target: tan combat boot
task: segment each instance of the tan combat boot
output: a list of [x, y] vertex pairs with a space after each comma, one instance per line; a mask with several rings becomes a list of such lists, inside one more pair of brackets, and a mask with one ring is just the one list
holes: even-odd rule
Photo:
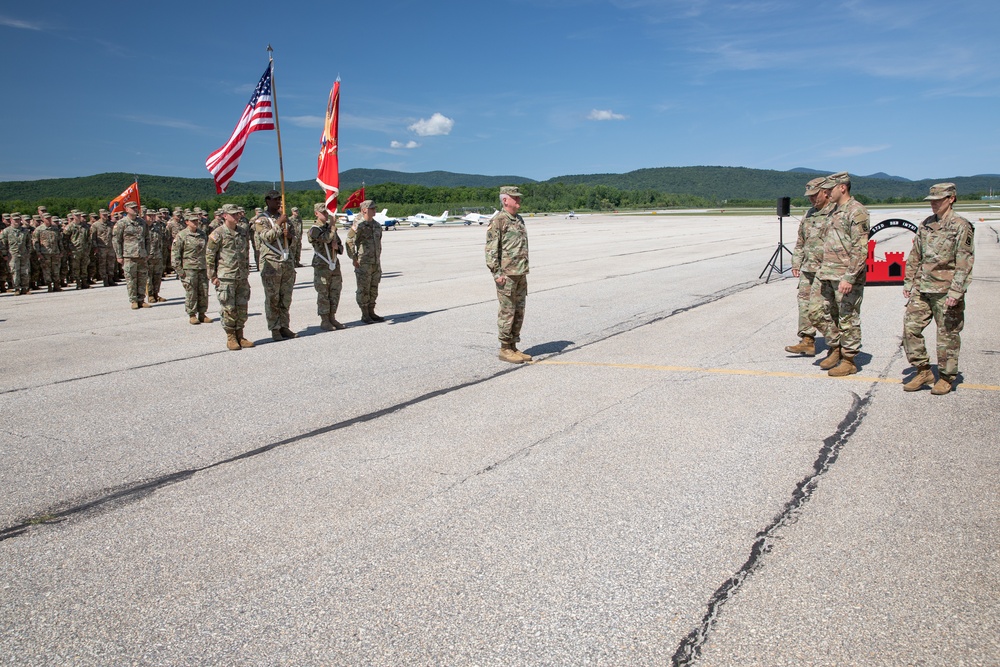
[[189, 318], [189, 323], [193, 325], [197, 325], [201, 323], [199, 319], [196, 315], [191, 315]]
[[241, 348], [251, 348], [256, 347], [254, 343], [244, 337], [244, 329], [239, 329], [235, 331], [235, 337]]
[[280, 327], [280, 332], [283, 338], [288, 339], [293, 339], [297, 337], [297, 334], [288, 328], [286, 327]]
[[142, 308], [151, 308], [151, 304], [149, 302], [143, 301], [139, 303], [139, 307]]
[[241, 349], [240, 343], [237, 339], [234, 331], [227, 331], [227, 349], [232, 351], [236, 351]]
[[362, 316], [362, 322], [366, 324], [370, 324], [376, 321], [372, 319], [369, 308], [366, 304], [365, 306], [361, 306]]
[[914, 392], [919, 390], [928, 384], [934, 382], [934, 374], [928, 365], [918, 367], [918, 372], [911, 380], [903, 385], [903, 390], [907, 392]]
[[857, 373], [858, 370], [853, 361], [853, 356], [849, 357], [842, 355], [839, 364], [827, 372], [830, 377], [841, 377]]
[[841, 357], [840, 346], [830, 348], [828, 354], [819, 365], [820, 368], [824, 370], [829, 370], [840, 364]]
[[797, 345], [784, 347], [785, 351], [793, 354], [797, 354], [810, 357], [815, 356], [816, 352], [815, 347], [815, 337], [811, 336], [805, 335], [801, 337], [800, 341]]
[[952, 381], [944, 377], [940, 377], [931, 389], [931, 394], [936, 395], [944, 395], [950, 393], [952, 390]]
[[200, 313], [199, 315], [199, 319], [201, 323], [211, 323], [212, 319], [208, 317], [205, 313]]
[[369, 305], [368, 310], [369, 315], [371, 319], [375, 322], [384, 322], [386, 319], [376, 314], [374, 310], [374, 303]]
[[529, 362], [533, 360], [531, 356], [522, 351], [517, 350], [516, 346], [513, 346], [512, 349], [522, 360], [524, 362]]
[[136, 310], [140, 308], [140, 306], [138, 302], [132, 302], [131, 305], [131, 309]]
[[320, 328], [325, 331], [330, 331], [334, 330], [334, 327], [330, 320], [329, 316], [323, 315], [321, 318]]
[[524, 362], [524, 360], [510, 345], [505, 345], [500, 348], [498, 358], [501, 360], [510, 363], [519, 364]]
[[336, 320], [335, 318], [331, 317], [331, 323], [333, 327], [337, 330], [342, 330], [348, 328], [343, 324]]

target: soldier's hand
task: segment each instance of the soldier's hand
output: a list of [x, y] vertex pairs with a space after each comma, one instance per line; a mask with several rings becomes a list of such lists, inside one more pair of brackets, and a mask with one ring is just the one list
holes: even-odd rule
[[904, 298], [909, 299], [910, 297], [910, 291], [906, 290], [904, 290], [903, 293]]
[[950, 308], [956, 306], [958, 303], [958, 299], [951, 297], [947, 297], [945, 301], [945, 305]]
[[213, 286], [218, 287], [220, 283], [220, 281], [217, 276], [211, 279]]
[[506, 283], [506, 279], [505, 275], [501, 274], [495, 278], [495, 281], [498, 286], [502, 286]]
[[117, 262], [119, 265], [123, 265], [123, 259], [118, 257]]
[[359, 265], [359, 260], [356, 258], [355, 257], [353, 261], [353, 265], [355, 268], [359, 268], [360, 264]]
[[277, 219], [276, 222], [279, 226], [285, 226], [288, 221], [288, 218], [286, 214], [282, 213], [281, 214]]
[[841, 280], [838, 286], [838, 290], [841, 294], [846, 295], [851, 292], [853, 287], [852, 283], [846, 282], [848, 281]]
[[792, 276], [797, 278], [801, 275], [799, 269], [792, 268], [791, 270]]

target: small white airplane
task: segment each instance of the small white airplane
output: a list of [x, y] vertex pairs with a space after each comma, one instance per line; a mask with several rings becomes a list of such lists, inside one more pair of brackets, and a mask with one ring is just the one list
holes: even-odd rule
[[408, 222], [411, 226], [416, 227], [420, 226], [420, 224], [425, 224], [432, 227], [435, 223], [442, 223], [446, 222], [449, 216], [449, 211], [445, 211], [442, 215], [438, 217], [431, 216], [425, 213], [421, 213], [405, 218], [403, 222]]
[[396, 225], [399, 220], [395, 218], [389, 218], [387, 214], [387, 208], [385, 208], [374, 216], [375, 221], [382, 225], [386, 229], [395, 229]]
[[469, 213], [461, 218], [465, 225], [470, 225], [474, 223], [481, 225], [489, 222], [498, 211], [495, 209], [492, 214], [488, 215], [476, 213]]

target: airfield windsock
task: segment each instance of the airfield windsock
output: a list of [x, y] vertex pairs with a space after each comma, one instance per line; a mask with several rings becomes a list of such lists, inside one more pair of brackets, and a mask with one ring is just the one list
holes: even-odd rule
[[357, 207], [366, 199], [364, 185], [360, 189], [351, 194], [347, 201], [345, 203], [344, 210]]
[[331, 90], [328, 103], [318, 159], [317, 183], [323, 188], [326, 194], [326, 207], [329, 212], [335, 214], [338, 207], [337, 199], [339, 194], [338, 124], [339, 110], [339, 95], [340, 81], [338, 77]]
[[272, 90], [272, 65], [270, 61], [267, 68], [261, 78], [228, 141], [220, 148], [208, 156], [205, 165], [213, 176], [218, 194], [224, 193], [237, 168], [249, 134], [259, 130], [275, 130], [272, 106], [273, 101]]
[[123, 192], [109, 203], [108, 208], [109, 213], [113, 213], [120, 209], [123, 209], [127, 202], [135, 202], [137, 206], [140, 206], [140, 200], [138, 183], [136, 181]]

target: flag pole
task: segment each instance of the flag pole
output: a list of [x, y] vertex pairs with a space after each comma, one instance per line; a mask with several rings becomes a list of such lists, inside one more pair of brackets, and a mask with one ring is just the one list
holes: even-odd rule
[[273, 58], [273, 48], [269, 43], [267, 48], [271, 70], [272, 101], [274, 112], [275, 129], [277, 136], [277, 142], [279, 157], [279, 165], [281, 189], [281, 198], [282, 214], [286, 214], [285, 189], [285, 182], [284, 177], [282, 152], [276, 88], [275, 84]]

